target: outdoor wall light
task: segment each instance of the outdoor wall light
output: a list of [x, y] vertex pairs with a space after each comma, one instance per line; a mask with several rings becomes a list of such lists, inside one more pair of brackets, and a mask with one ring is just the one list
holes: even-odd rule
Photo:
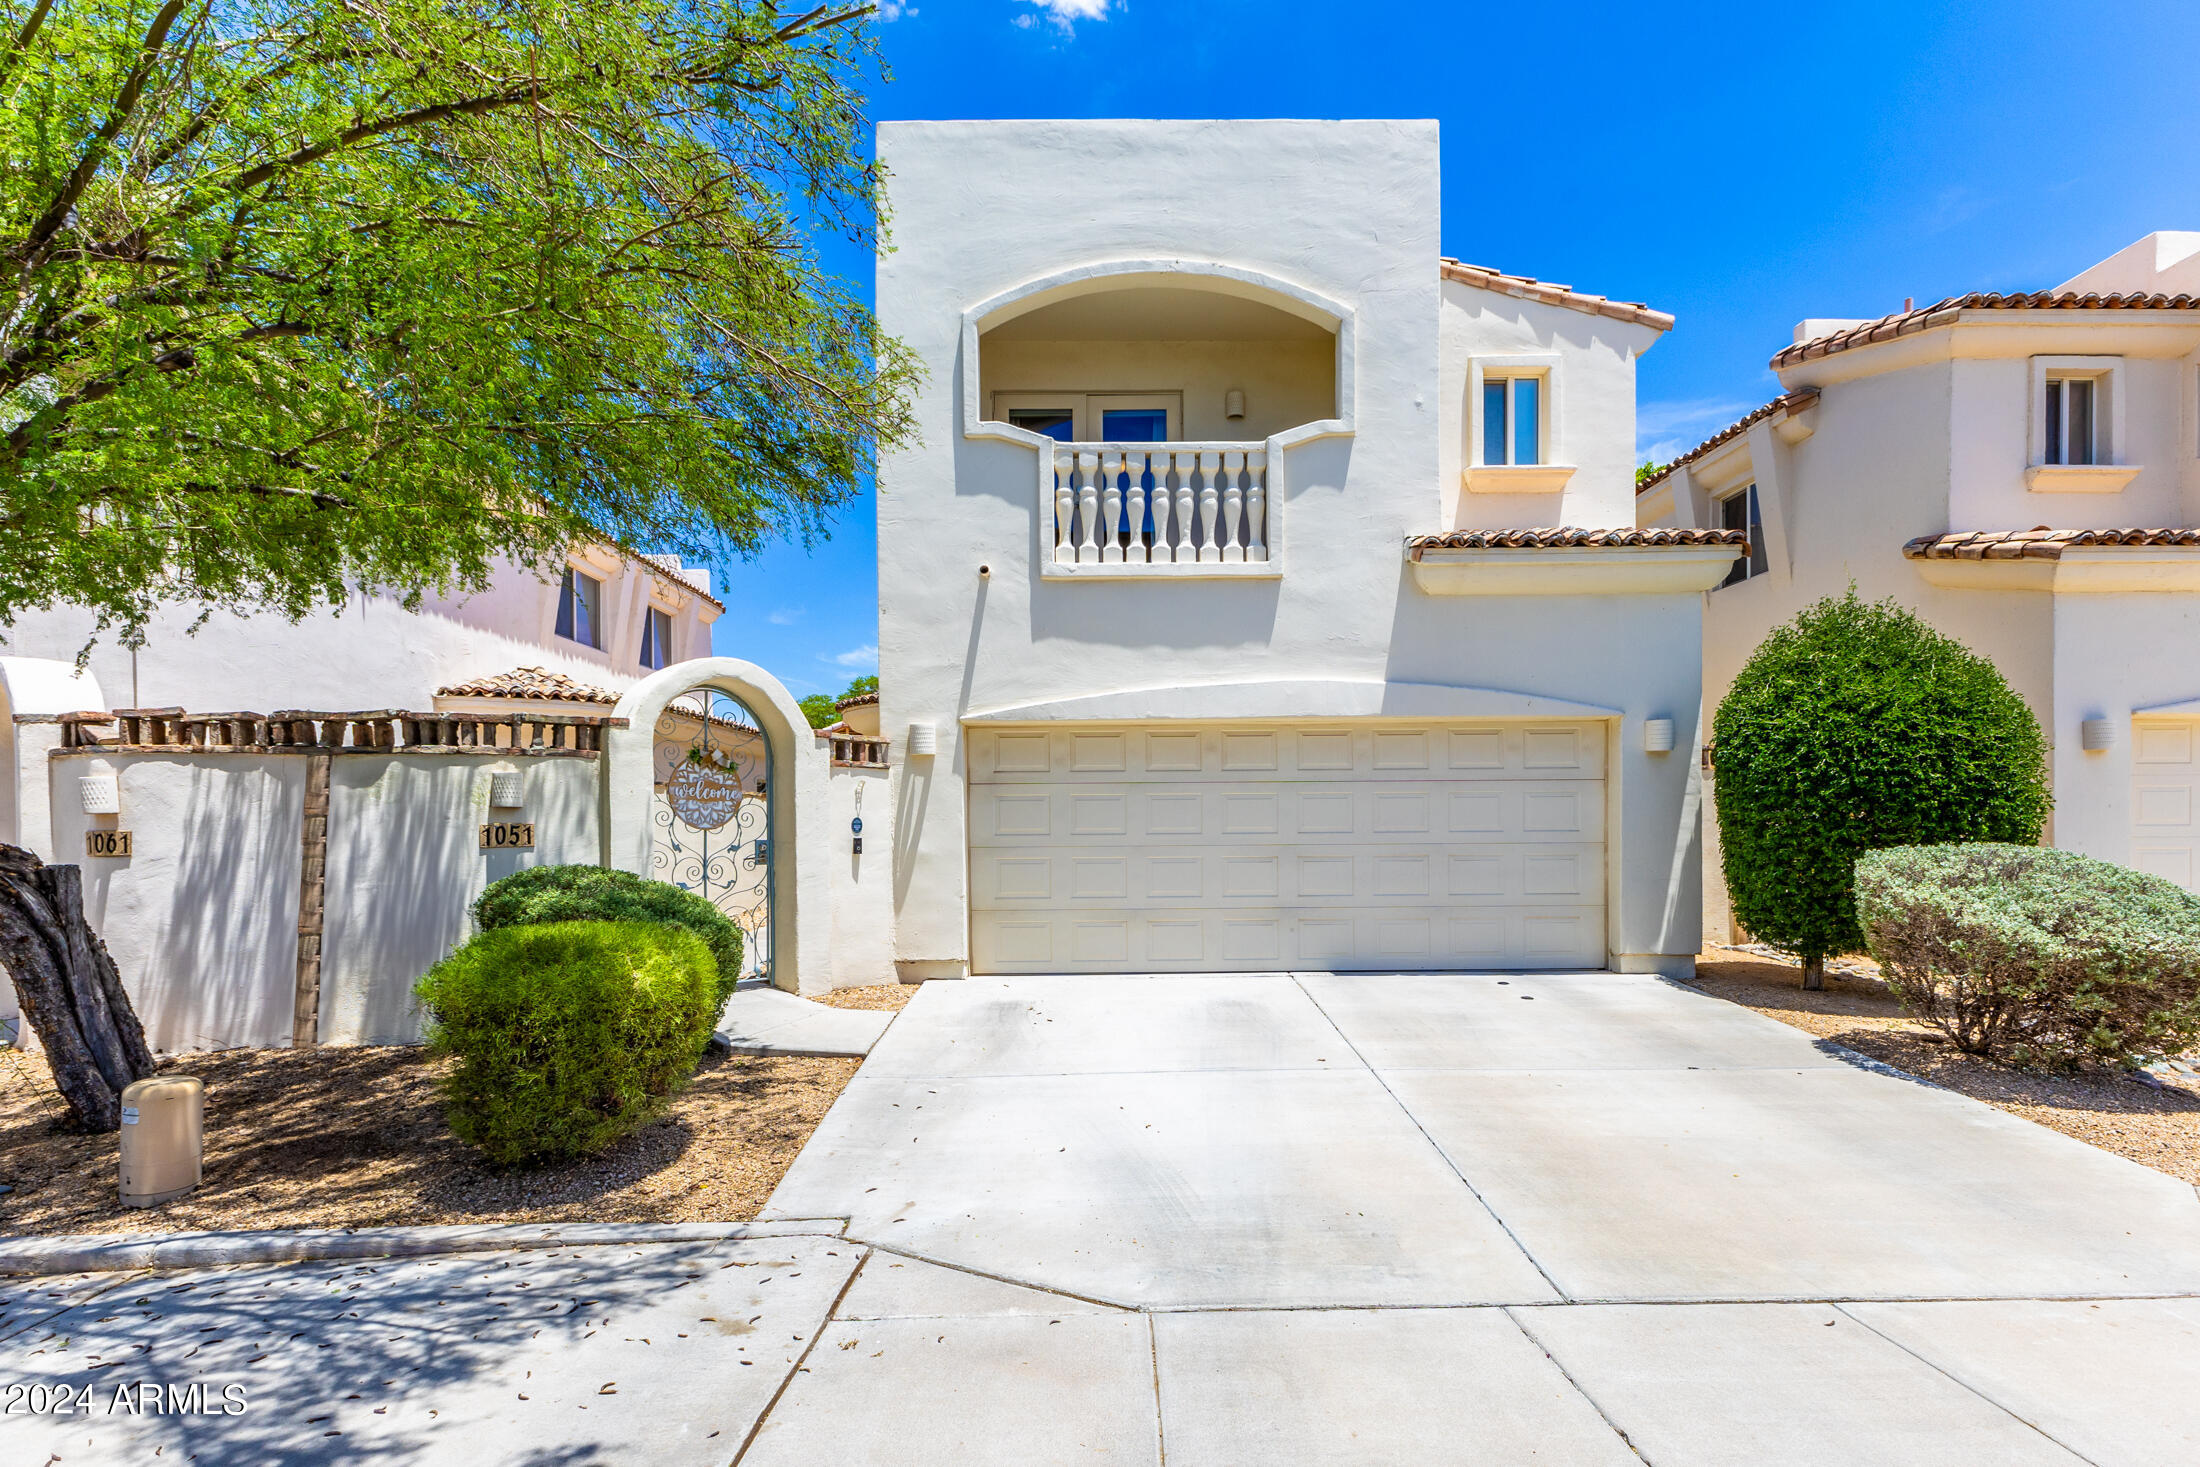
[[1669, 718], [1651, 718], [1643, 723], [1643, 747], [1646, 752], [1660, 754], [1672, 752], [1675, 742], [1675, 722]]
[[119, 776], [114, 773], [94, 773], [80, 778], [79, 785], [83, 811], [88, 814], [119, 814]]
[[524, 803], [523, 792], [524, 779], [521, 772], [515, 770], [491, 772], [489, 804], [494, 808], [508, 809], [520, 807]]
[[1244, 391], [1237, 389], [1230, 389], [1225, 392], [1224, 409], [1226, 418], [1232, 420], [1240, 420], [1246, 417], [1246, 404]]
[[936, 725], [930, 722], [915, 722], [910, 725], [907, 751], [913, 757], [932, 757], [938, 754], [938, 731]]
[[2103, 752], [2113, 748], [2116, 742], [2116, 731], [2114, 722], [2106, 718], [2085, 719], [2081, 724], [2081, 748], [2088, 752]]

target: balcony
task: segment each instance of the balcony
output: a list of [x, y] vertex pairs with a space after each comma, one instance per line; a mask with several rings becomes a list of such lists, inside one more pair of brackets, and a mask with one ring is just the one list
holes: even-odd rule
[[1042, 552], [1045, 574], [1271, 575], [1267, 444], [1263, 442], [1146, 443], [1062, 442], [1042, 450], [1040, 519], [1043, 540], [1052, 538], [1051, 560]]

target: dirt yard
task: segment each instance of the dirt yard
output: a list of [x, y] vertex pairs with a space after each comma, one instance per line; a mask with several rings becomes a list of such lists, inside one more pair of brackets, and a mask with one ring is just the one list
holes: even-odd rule
[[1869, 966], [1844, 964], [1851, 972], [1829, 972], [1823, 992], [1803, 992], [1797, 966], [1715, 949], [1698, 957], [1697, 987], [1929, 1081], [2200, 1186], [2200, 1084], [2158, 1087], [2125, 1075], [2102, 1072], [2061, 1075], [2028, 1071], [1963, 1054], [1924, 1024], [1903, 1017], [1898, 1001], [1881, 981], [1861, 975]]
[[[445, 1127], [435, 1085], [448, 1066], [413, 1046], [228, 1051], [170, 1057], [161, 1069], [201, 1077], [207, 1092], [205, 1182], [197, 1193], [155, 1210], [125, 1209], [116, 1200], [117, 1139], [58, 1130], [63, 1108], [42, 1057], [0, 1049], [0, 1188], [0, 1234], [570, 1221], [736, 1221], [752, 1218], [859, 1065], [855, 1059], [712, 1056], [663, 1116], [598, 1157], [532, 1171], [499, 1173], [483, 1165]], [[916, 992], [915, 986], [843, 990], [824, 1001], [849, 1008], [898, 1009]]]

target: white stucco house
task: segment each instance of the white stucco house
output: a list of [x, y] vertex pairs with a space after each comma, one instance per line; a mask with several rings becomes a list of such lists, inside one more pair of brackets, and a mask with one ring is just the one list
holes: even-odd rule
[[1688, 972], [1698, 947], [1698, 760], [1701, 592], [1728, 574], [1744, 536], [1715, 528], [1639, 531], [1632, 486], [1635, 362], [1672, 322], [1651, 309], [1441, 257], [1438, 128], [1424, 121], [887, 123], [878, 148], [893, 180], [894, 246], [877, 264], [881, 322], [929, 367], [917, 406], [923, 442], [886, 455], [879, 473], [882, 731], [895, 741], [894, 959], [904, 980], [972, 973], [1566, 967]]
[[134, 654], [79, 607], [25, 612], [0, 630], [0, 656], [69, 662], [90, 645], [86, 670], [105, 698], [100, 707], [181, 707], [193, 710], [266, 709], [273, 698], [304, 709], [431, 708], [439, 689], [529, 667], [619, 691], [653, 669], [710, 653], [711, 626], [726, 609], [712, 594], [709, 571], [670, 555], [642, 556], [602, 544], [582, 544], [545, 578], [526, 566], [506, 563], [483, 593], [426, 599], [413, 610], [391, 597], [355, 595], [341, 610], [315, 612], [294, 623], [277, 615], [184, 605], [158, 614]]
[[[1810, 603], [1854, 585], [1865, 599], [1893, 598], [1994, 662], [2037, 714], [2052, 746], [2052, 843], [2196, 886], [2200, 873], [2200, 425], [2200, 233], [2155, 233], [2043, 293], [1964, 295], [1870, 321], [1806, 319], [1770, 362], [1785, 392], [1680, 458], [1638, 494], [1638, 523], [1646, 527], [1748, 526], [1753, 554], [1705, 599], [1704, 693], [1712, 710], [1763, 636]], [[1731, 934], [1712, 827], [1707, 858], [1707, 926], [1714, 939]]]

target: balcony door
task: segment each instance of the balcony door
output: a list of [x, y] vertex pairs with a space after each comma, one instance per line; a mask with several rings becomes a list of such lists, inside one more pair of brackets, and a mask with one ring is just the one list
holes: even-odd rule
[[993, 394], [995, 419], [1062, 441], [1133, 443], [1173, 442], [1182, 439], [1182, 393], [1063, 393], [1004, 391]]

